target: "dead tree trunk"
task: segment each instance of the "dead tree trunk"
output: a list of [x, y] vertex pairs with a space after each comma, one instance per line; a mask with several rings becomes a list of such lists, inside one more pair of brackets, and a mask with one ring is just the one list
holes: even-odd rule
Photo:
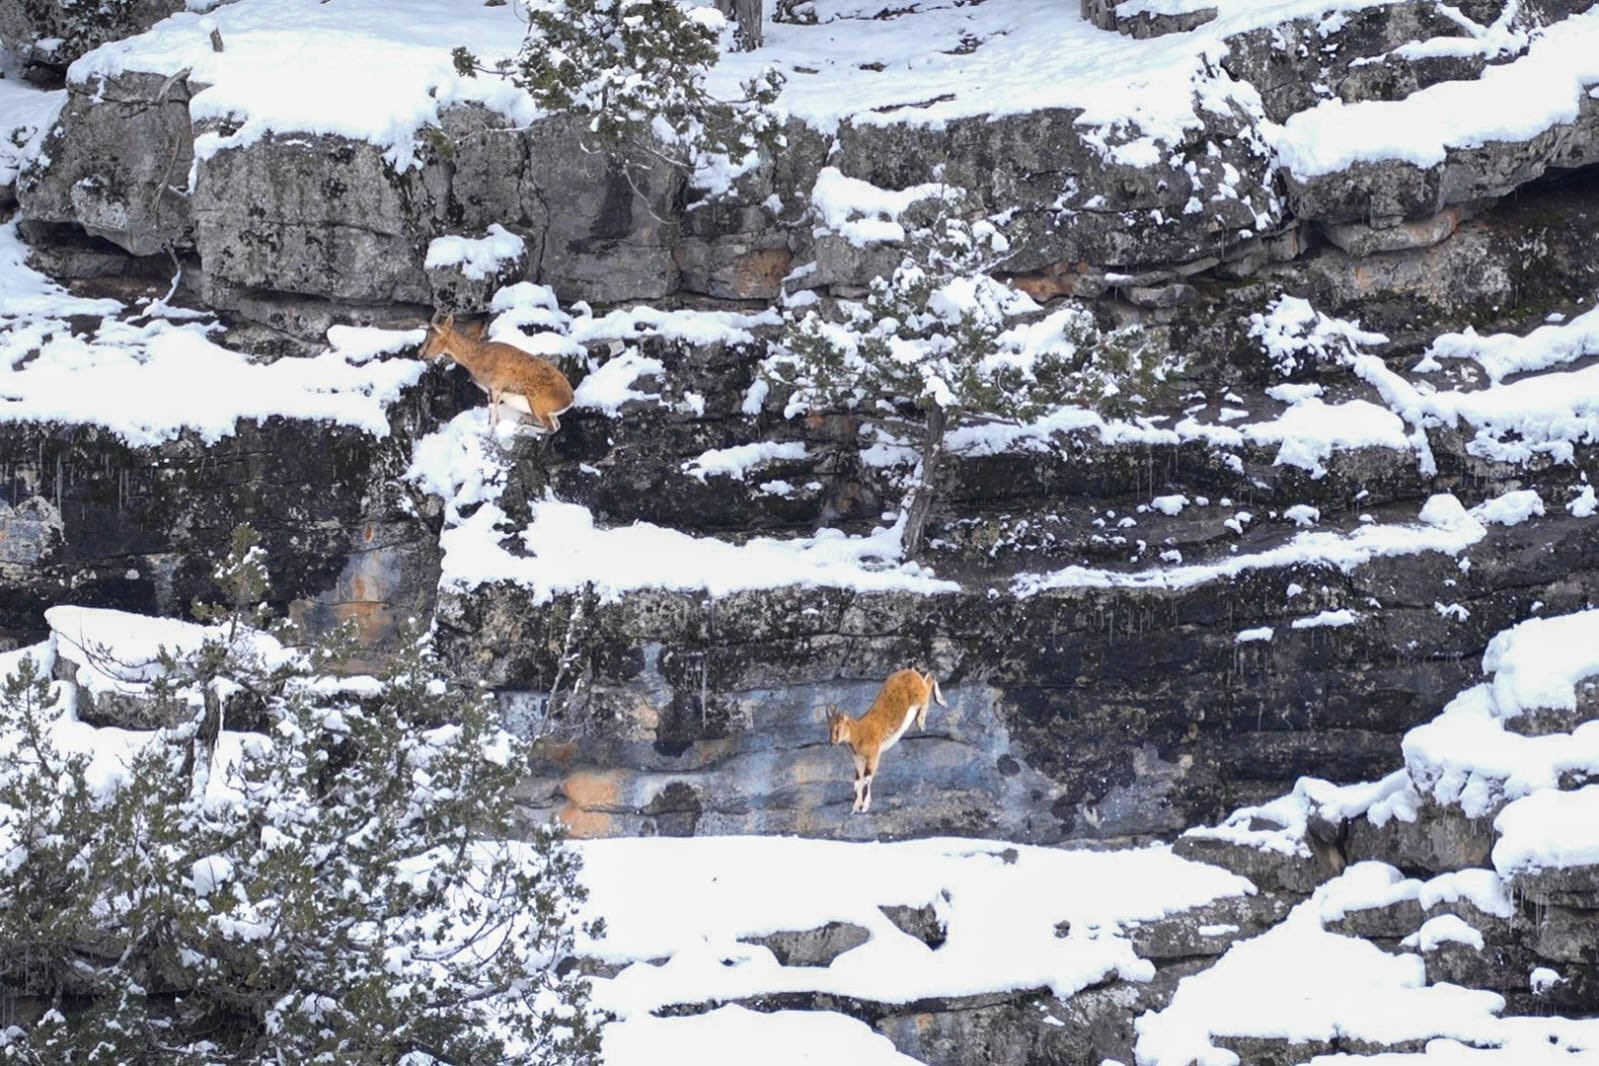
[[735, 25], [735, 48], [739, 51], [752, 51], [760, 47], [763, 39], [762, 10], [762, 0], [716, 0], [716, 5], [723, 15], [731, 19]]
[[925, 439], [922, 451], [921, 473], [917, 485], [913, 488], [906, 505], [907, 518], [902, 537], [902, 556], [907, 560], [914, 559], [919, 554], [936, 492], [937, 478], [943, 454], [946, 419], [946, 411], [934, 401], [928, 408]]

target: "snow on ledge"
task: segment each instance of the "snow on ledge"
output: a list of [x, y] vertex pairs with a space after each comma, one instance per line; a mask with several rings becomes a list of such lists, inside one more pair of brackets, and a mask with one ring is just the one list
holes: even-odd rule
[[783, 442], [761, 441], [755, 443], [707, 451], [682, 465], [682, 471], [703, 482], [711, 475], [741, 479], [754, 467], [778, 461], [797, 461], [806, 459], [809, 451], [802, 442]]
[[1577, 685], [1599, 671], [1599, 609], [1562, 616], [1525, 621], [1494, 636], [1483, 656], [1483, 670], [1492, 677], [1457, 694], [1436, 718], [1409, 731], [1402, 742], [1407, 768], [1417, 787], [1439, 804], [1457, 805], [1470, 817], [1485, 817], [1503, 805], [1557, 786], [1566, 772], [1599, 772], [1599, 721], [1582, 722], [1570, 733], [1528, 737], [1508, 730], [1505, 722], [1537, 709], [1571, 710], [1577, 708]]
[[[902, 591], [923, 594], [956, 592], [959, 586], [914, 563], [899, 563], [899, 527], [886, 527], [865, 538], [826, 528], [813, 536], [788, 540], [761, 537], [737, 544], [710, 537], [698, 537], [646, 523], [608, 529], [598, 528], [586, 507], [545, 500], [533, 506], [533, 521], [524, 530], [512, 530], [497, 504], [485, 504], [458, 525], [441, 533], [443, 556], [441, 588], [462, 591], [501, 581], [526, 586], [537, 603], [547, 602], [553, 595], [592, 586], [604, 600], [645, 589], [700, 591], [716, 597], [751, 590], [799, 586], [836, 587], [868, 592]], [[524, 554], [515, 554], [503, 545], [507, 536], [515, 536]]]
[[1587, 12], [1562, 21], [1557, 30], [1535, 39], [1525, 55], [1511, 63], [1489, 66], [1478, 79], [1440, 82], [1397, 101], [1371, 101], [1349, 104], [1334, 98], [1290, 117], [1273, 139], [1279, 159], [1297, 177], [1310, 178], [1345, 170], [1358, 163], [1396, 161], [1426, 168], [1442, 164], [1451, 148], [1475, 148], [1494, 142], [1524, 142], [1555, 126], [1577, 120], [1583, 95], [1599, 80], [1599, 13]]
[[883, 189], [863, 180], [845, 176], [836, 166], [828, 166], [819, 171], [811, 193], [811, 203], [822, 223], [857, 247], [878, 243], [898, 243], [905, 239], [905, 230], [897, 219], [913, 204], [921, 200], [946, 195], [949, 187], [940, 183], [925, 183], [897, 191]]
[[[274, 417], [329, 421], [384, 438], [390, 431], [388, 407], [424, 373], [422, 361], [409, 357], [422, 332], [334, 326], [329, 332], [329, 350], [315, 356], [258, 363], [211, 340], [216, 324], [155, 317], [118, 318], [131, 310], [116, 300], [76, 298], [26, 264], [27, 249], [17, 236], [15, 223], [0, 225], [0, 402], [0, 422], [55, 422], [101, 426], [135, 447], [153, 447], [190, 431], [210, 445], [234, 434], [240, 420]], [[105, 316], [95, 331], [87, 336], [71, 331], [68, 316]], [[376, 358], [394, 352], [399, 358]]]
[[[1423, 509], [1421, 524], [1367, 525], [1346, 534], [1330, 532], [1303, 532], [1279, 547], [1251, 554], [1234, 556], [1212, 563], [1130, 572], [1071, 566], [1050, 574], [1023, 574], [1012, 583], [1017, 596], [1029, 596], [1053, 590], [1079, 588], [1135, 588], [1181, 590], [1259, 570], [1303, 566], [1334, 567], [1347, 573], [1376, 558], [1435, 552], [1457, 555], [1487, 535], [1484, 525], [1466, 513], [1453, 497], [1433, 497]], [[1452, 502], [1452, 508], [1433, 502], [1443, 499]]]
[[476, 238], [454, 235], [435, 238], [429, 244], [424, 262], [424, 269], [458, 268], [463, 277], [474, 280], [481, 280], [498, 273], [502, 264], [519, 259], [524, 254], [526, 246], [522, 237], [507, 230], [496, 222], [488, 226], [485, 237]]
[[1590, 785], [1574, 791], [1560, 791], [1551, 787], [1508, 804], [1495, 820], [1494, 827], [1500, 836], [1492, 851], [1493, 866], [1503, 875], [1579, 866], [1599, 866], [1599, 785]]
[[1496, 634], [1489, 643], [1482, 660], [1483, 672], [1493, 675], [1491, 685], [1495, 711], [1500, 718], [1511, 718], [1530, 710], [1542, 708], [1573, 710], [1577, 705], [1576, 686], [1584, 679], [1599, 674], [1599, 609], [1556, 617], [1531, 619]]
[[818, 1063], [836, 1063], [851, 1066], [919, 1066], [918, 1061], [898, 1052], [889, 1039], [855, 1018], [829, 1011], [791, 1010], [759, 1013], [737, 1005], [727, 1005], [701, 1015], [665, 1018], [644, 1015], [610, 1023], [602, 1030], [602, 1059], [606, 1066], [659, 1066], [670, 1063], [693, 1063], [697, 1066], [813, 1066]]
[[[594, 1002], [624, 1019], [646, 1017], [665, 1006], [792, 992], [814, 992], [891, 1003], [1049, 987], [1063, 998], [1108, 978], [1149, 981], [1155, 967], [1135, 955], [1123, 929], [1222, 898], [1253, 893], [1249, 881], [1217, 867], [1180, 858], [1165, 847], [1110, 851], [1042, 847], [976, 839], [937, 838], [891, 843], [861, 843], [764, 836], [611, 839], [580, 842], [583, 880], [591, 892], [582, 917], [605, 917], [606, 936], [576, 945], [580, 953], [625, 966], [614, 979], [594, 982]], [[780, 966], [770, 950], [746, 940], [781, 930], [808, 930], [836, 921], [864, 926], [871, 938], [825, 967]], [[935, 951], [890, 923], [880, 906], [930, 904], [946, 927], [946, 941]], [[1069, 934], [1055, 930], [1065, 920]]]

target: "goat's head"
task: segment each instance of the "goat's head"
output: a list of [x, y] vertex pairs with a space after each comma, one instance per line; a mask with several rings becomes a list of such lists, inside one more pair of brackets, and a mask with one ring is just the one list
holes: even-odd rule
[[852, 720], [839, 710], [836, 705], [830, 704], [827, 710], [827, 719], [829, 730], [829, 743], [836, 744], [847, 743], [850, 739]]
[[440, 311], [435, 313], [429, 323], [420, 354], [424, 359], [433, 360], [449, 354], [450, 340], [454, 330], [454, 315]]

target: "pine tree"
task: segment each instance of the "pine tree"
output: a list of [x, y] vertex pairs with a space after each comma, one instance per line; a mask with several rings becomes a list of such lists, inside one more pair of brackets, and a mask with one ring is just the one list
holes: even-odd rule
[[839, 302], [827, 309], [818, 301], [787, 312], [780, 351], [763, 363], [762, 374], [769, 386], [787, 395], [787, 414], [816, 410], [853, 411], [866, 421], [916, 436], [917, 469], [902, 508], [902, 553], [907, 560], [917, 556], [936, 495], [948, 432], [963, 425], [993, 422], [1020, 424], [1065, 403], [1079, 403], [1108, 411], [1140, 402], [1143, 390], [1164, 370], [1140, 328], [1100, 331], [1089, 311], [1072, 305], [1050, 315], [1036, 335], [1022, 328], [1042, 311], [1029, 297], [990, 276], [1011, 251], [1002, 231], [989, 220], [969, 221], [966, 199], [953, 189], [912, 206], [901, 221], [908, 224], [902, 260], [890, 276], [875, 278], [863, 303]]
[[[0, 1061], [32, 1063], [514, 1063], [582, 1066], [598, 1061], [597, 1033], [582, 979], [556, 972], [573, 948], [580, 862], [555, 829], [540, 828], [516, 842], [512, 793], [526, 758], [525, 745], [502, 730], [486, 694], [451, 684], [420, 634], [413, 634], [384, 676], [364, 686], [341, 683], [321, 670], [336, 647], [290, 650], [263, 632], [265, 573], [252, 534], [244, 531], [215, 575], [230, 602], [203, 608], [210, 628], [201, 647], [163, 654], [153, 695], [187, 709], [176, 727], [156, 731], [133, 745], [124, 770], [108, 777], [84, 755], [61, 750], [54, 737], [61, 708], [30, 658], [0, 690], [0, 737], [15, 747], [0, 771], [0, 994], [34, 997], [46, 1008], [36, 1024], [0, 1031]], [[242, 699], [259, 717], [259, 733], [224, 729]]]
[[528, 0], [528, 34], [517, 56], [489, 69], [465, 48], [454, 49], [455, 67], [464, 77], [487, 71], [505, 76], [528, 91], [538, 106], [551, 113], [576, 115], [584, 120], [590, 147], [625, 162], [647, 153], [686, 169], [702, 156], [724, 156], [738, 161], [761, 149], [773, 151], [781, 141], [780, 124], [773, 108], [782, 80], [773, 68], [743, 84], [740, 98], [722, 101], [706, 89], [706, 74], [719, 58], [726, 19], [715, 7], [686, 7], [673, 0]]

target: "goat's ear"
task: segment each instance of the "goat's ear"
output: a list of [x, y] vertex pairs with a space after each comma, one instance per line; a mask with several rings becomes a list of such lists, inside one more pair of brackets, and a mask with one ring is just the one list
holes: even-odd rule
[[431, 317], [429, 323], [430, 328], [439, 329], [443, 323], [446, 313], [442, 310], [437, 310]]
[[481, 340], [484, 336], [486, 332], [487, 322], [475, 322], [467, 325], [463, 331], [474, 340]]

